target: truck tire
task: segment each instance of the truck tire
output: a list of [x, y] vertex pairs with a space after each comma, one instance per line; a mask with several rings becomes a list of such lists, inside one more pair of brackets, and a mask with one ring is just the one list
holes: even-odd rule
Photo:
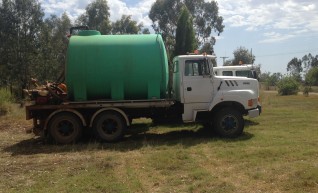
[[242, 134], [244, 127], [244, 120], [242, 114], [237, 110], [233, 108], [227, 107], [218, 111], [214, 114], [214, 118], [212, 124], [213, 128], [216, 133], [222, 137], [231, 138], [237, 137], [238, 136]]
[[109, 142], [113, 142], [117, 141], [123, 137], [124, 131], [125, 131], [127, 127], [126, 123], [121, 115], [117, 113], [111, 112], [103, 112], [96, 117], [93, 124], [94, 129], [97, 136], [97, 137], [103, 141]]
[[49, 122], [48, 126], [48, 130], [50, 135], [54, 140], [56, 143], [61, 144], [68, 144], [77, 142], [80, 138], [82, 134], [83, 126], [79, 118], [75, 115], [71, 113], [67, 112], [63, 112], [53, 116]]

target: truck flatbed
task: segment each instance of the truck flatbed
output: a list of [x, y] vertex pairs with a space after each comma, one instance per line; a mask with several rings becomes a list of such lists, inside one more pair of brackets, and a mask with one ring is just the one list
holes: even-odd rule
[[119, 108], [163, 108], [172, 106], [175, 102], [174, 100], [170, 99], [152, 99], [148, 100], [116, 100], [118, 101], [110, 100], [93, 100], [89, 101], [71, 102], [64, 102], [59, 105], [49, 105], [51, 104], [43, 105], [36, 105], [38, 104], [30, 105], [26, 106], [26, 119], [28, 120], [32, 118], [31, 113], [29, 112], [36, 110], [44, 110], [65, 109], [88, 109], [93, 108], [91, 109], [100, 108], [108, 108], [112, 107]]

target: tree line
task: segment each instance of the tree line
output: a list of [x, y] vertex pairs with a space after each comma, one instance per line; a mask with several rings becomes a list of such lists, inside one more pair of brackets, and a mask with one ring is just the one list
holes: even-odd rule
[[318, 86], [318, 55], [313, 55], [310, 53], [306, 55], [305, 55], [300, 59], [296, 57], [293, 58], [287, 65], [287, 70], [290, 74], [291, 76], [295, 77], [296, 80], [300, 81], [304, 80], [304, 83], [309, 86], [314, 86], [312, 85]]
[[[121, 19], [114, 22], [110, 22], [110, 13], [107, 0], [96, 0], [87, 5], [83, 14], [78, 17], [75, 21], [71, 21], [68, 15], [64, 12], [61, 16], [53, 15], [46, 18], [42, 7], [38, 0], [3, 0], [0, 3], [0, 87], [7, 88], [16, 96], [22, 96], [22, 88], [29, 88], [29, 81], [31, 77], [36, 77], [40, 82], [51, 81], [63, 81], [63, 72], [65, 67], [69, 28], [73, 26], [80, 26], [84, 25], [101, 32], [101, 34], [150, 34], [149, 28], [144, 28], [143, 24], [133, 20], [131, 15], [122, 15]], [[192, 52], [196, 49], [209, 54], [213, 53], [213, 47], [215, 43], [215, 36], [219, 35], [224, 31], [223, 18], [219, 16], [218, 5], [216, 1], [206, 2], [203, 0], [156, 0], [149, 11], [149, 17], [152, 21], [152, 28], [157, 33], [161, 33], [164, 40], [170, 60], [176, 55], [185, 54], [188, 52]], [[294, 57], [287, 65], [288, 75], [298, 82], [309, 86], [318, 85], [318, 55], [307, 54], [300, 59]], [[224, 65], [254, 64], [255, 57], [249, 50], [243, 47], [240, 47], [233, 51], [234, 58], [226, 61]], [[260, 73], [260, 65], [256, 65], [260, 75], [260, 80], [265, 82], [267, 86], [277, 86], [279, 81], [285, 77], [280, 73]]]
[[[298, 82], [310, 87], [311, 86], [318, 86], [318, 55], [313, 55], [309, 53], [300, 58], [295, 57], [291, 59], [288, 63], [286, 68], [288, 73], [287, 76], [289, 76], [296, 80]], [[272, 74], [267, 72], [262, 74], [261, 79], [265, 82], [267, 82], [268, 86], [276, 86], [277, 82], [283, 78], [284, 76], [280, 73], [274, 73]]]
[[[120, 20], [113, 22], [110, 21], [110, 13], [107, 0], [96, 0], [86, 6], [85, 12], [73, 22], [65, 12], [61, 16], [53, 15], [46, 17], [40, 2], [37, 0], [3, 0], [0, 3], [0, 87], [8, 89], [16, 96], [22, 96], [22, 89], [31, 87], [29, 81], [32, 77], [36, 77], [40, 82], [51, 81], [62, 81], [67, 49], [68, 39], [67, 34], [72, 26], [86, 25], [91, 29], [97, 30], [104, 34], [146, 34], [151, 32], [148, 28], [144, 28], [143, 24], [133, 20], [131, 15], [122, 15]], [[171, 57], [177, 54], [184, 54], [198, 48], [202, 48], [202, 51], [212, 53], [215, 42], [214, 35], [218, 35], [223, 32], [224, 27], [223, 22], [223, 18], [219, 16], [217, 3], [215, 1], [207, 2], [203, 0], [156, 0], [149, 11], [149, 17], [152, 21], [153, 30], [157, 33], [161, 33], [167, 46], [167, 50]], [[183, 35], [188, 30], [187, 36]], [[177, 29], [179, 25], [179, 33]], [[188, 41], [185, 45], [184, 41]], [[183, 49], [186, 45], [187, 49]]]
[[90, 29], [95, 29], [99, 30], [104, 34], [126, 34], [149, 33], [149, 29], [143, 28], [143, 23], [138, 23], [132, 19], [131, 15], [123, 15], [120, 20], [111, 23], [109, 19], [110, 15], [106, 0], [96, 0], [87, 6], [85, 12], [72, 22], [67, 14], [63, 13], [59, 18], [57, 15], [52, 15], [46, 18], [40, 3], [36, 0], [3, 0], [0, 6], [0, 82], [0, 86], [8, 89], [16, 96], [23, 97], [22, 89], [31, 87], [29, 81], [32, 77], [36, 77], [40, 82], [51, 81], [62, 81], [60, 77], [63, 73], [66, 60], [66, 54], [68, 42], [67, 34], [72, 26], [83, 25], [89, 26]]

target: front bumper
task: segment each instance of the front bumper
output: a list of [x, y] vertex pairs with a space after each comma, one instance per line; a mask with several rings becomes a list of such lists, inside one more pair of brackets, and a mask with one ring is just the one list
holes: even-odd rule
[[259, 116], [261, 113], [262, 109], [260, 105], [258, 105], [257, 108], [249, 110], [248, 111], [248, 115], [250, 118], [254, 118]]

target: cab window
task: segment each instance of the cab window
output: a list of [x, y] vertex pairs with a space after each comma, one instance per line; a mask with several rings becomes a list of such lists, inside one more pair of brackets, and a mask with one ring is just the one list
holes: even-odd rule
[[224, 76], [233, 76], [233, 72], [231, 71], [223, 71], [222, 74]]
[[243, 71], [236, 71], [236, 76], [244, 77], [253, 78], [253, 75], [251, 71], [250, 70], [247, 70]]
[[208, 75], [210, 74], [210, 70], [209, 65], [207, 60], [187, 60], [185, 63], [185, 76], [197, 76]]

